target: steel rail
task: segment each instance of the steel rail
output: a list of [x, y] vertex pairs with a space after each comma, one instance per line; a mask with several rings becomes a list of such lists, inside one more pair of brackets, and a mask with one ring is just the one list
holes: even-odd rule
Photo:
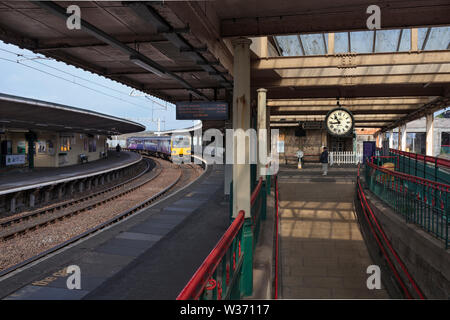
[[19, 263], [8, 268], [0, 272], [0, 279], [5, 276], [17, 270], [43, 258], [48, 255], [57, 251], [65, 247], [91, 235], [107, 227], [119, 222], [128, 217], [134, 214], [139, 212], [143, 209], [149, 206], [159, 199], [163, 196], [167, 194], [180, 180], [182, 171], [180, 171], [180, 174], [176, 180], [171, 184], [156, 194], [131, 208], [126, 210], [120, 214], [78, 235], [67, 240], [60, 244], [55, 246]]
[[[3, 232], [0, 232], [0, 239], [6, 241], [18, 235], [21, 235], [34, 230], [38, 228], [43, 227], [58, 220], [61, 220], [91, 209], [98, 206], [123, 196], [139, 188], [148, 183], [157, 177], [161, 174], [162, 170], [156, 173], [157, 174], [142, 182], [117, 194], [112, 194], [94, 203], [87, 204], [80, 208], [73, 208], [76, 209], [71, 211], [53, 215], [47, 219], [31, 224], [27, 226], [20, 226], [14, 230], [7, 230]], [[63, 205], [62, 207], [56, 210], [62, 210], [66, 208]], [[40, 215], [32, 218], [36, 219], [43, 215]], [[50, 213], [55, 213], [55, 210]]]
[[39, 209], [30, 212], [16, 217], [14, 216], [6, 220], [0, 222], [0, 227], [5, 228], [12, 224], [25, 220], [46, 214], [61, 209], [66, 208], [69, 206], [83, 202], [101, 195], [115, 190], [139, 178], [150, 170], [150, 163], [146, 161], [146, 167], [138, 175], [133, 177], [113, 186], [85, 196], [75, 199], [65, 201], [61, 202]]

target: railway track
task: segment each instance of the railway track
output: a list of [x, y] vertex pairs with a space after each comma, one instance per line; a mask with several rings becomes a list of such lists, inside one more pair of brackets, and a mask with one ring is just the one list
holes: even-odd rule
[[[30, 263], [40, 259], [51, 253], [61, 249], [85, 237], [116, 223], [150, 205], [164, 196], [181, 188], [187, 184], [196, 177], [195, 172], [196, 168], [189, 165], [175, 166], [165, 160], [155, 159], [157, 170], [152, 170], [154, 177], [145, 182], [141, 181], [140, 186], [134, 186], [134, 190], [139, 190], [135, 193], [149, 194], [143, 201], [139, 201], [116, 214], [110, 213], [114, 215], [108, 219], [104, 218], [100, 223], [95, 223], [81, 232], [74, 229], [72, 234], [58, 244], [42, 250], [28, 258], [23, 259], [0, 272], [0, 277], [10, 273]], [[42, 243], [44, 238], [39, 238], [39, 232], [33, 232], [42, 228], [42, 233], [48, 234], [49, 233], [45, 227], [50, 227], [56, 229], [62, 225], [71, 221], [73, 219], [64, 219], [82, 213], [90, 213], [87, 215], [83, 215], [82, 221], [91, 219], [96, 216], [96, 209], [106, 212], [110, 210], [104, 207], [121, 207], [120, 205], [114, 205], [116, 201], [122, 202], [122, 206], [132, 203], [130, 199], [125, 199], [121, 200], [119, 195], [109, 196], [110, 200], [102, 200], [97, 208], [93, 208], [82, 210], [78, 210], [77, 213], [61, 213], [47, 217], [42, 221], [33, 219], [25, 226], [15, 229], [6, 228], [10, 236], [5, 232], [0, 233], [4, 241], [0, 242], [0, 246], [11, 243], [10, 247], [18, 251], [21, 245], [26, 247], [25, 243]], [[133, 197], [134, 193], [128, 190], [121, 196], [125, 198]], [[167, 175], [163, 175], [164, 170], [163, 166], [166, 166], [166, 171], [171, 171], [170, 178]], [[163, 188], [151, 185], [163, 183], [165, 181], [166, 183]], [[58, 234], [59, 230], [54, 230], [53, 233]], [[17, 238], [18, 244], [13, 243]], [[154, 180], [154, 184], [148, 183]], [[20, 225], [24, 224], [19, 222]]]
[[47, 225], [59, 220], [70, 217], [116, 199], [135, 190], [145, 184], [149, 182], [161, 173], [161, 169], [159, 165], [154, 166], [153, 170], [149, 171], [152, 166], [152, 160], [146, 158], [146, 168], [136, 176], [114, 186], [77, 199], [60, 203], [22, 215], [15, 216], [7, 219], [0, 222], [0, 240], [4, 241], [14, 237]]

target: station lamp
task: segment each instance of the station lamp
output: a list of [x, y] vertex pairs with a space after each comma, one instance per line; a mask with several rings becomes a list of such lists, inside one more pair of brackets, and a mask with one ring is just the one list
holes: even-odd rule
[[166, 73], [164, 71], [157, 68], [142, 60], [135, 56], [130, 56], [130, 61], [146, 70], [151, 72], [161, 77]]

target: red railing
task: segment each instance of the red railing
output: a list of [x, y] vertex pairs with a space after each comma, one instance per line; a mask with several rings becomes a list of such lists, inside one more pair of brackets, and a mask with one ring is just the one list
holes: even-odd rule
[[443, 166], [449, 168], [450, 168], [450, 160], [429, 156], [413, 153], [402, 151], [395, 149], [390, 149], [390, 152], [404, 156], [417, 160], [418, 160], [431, 163], [439, 166]]
[[437, 182], [423, 178], [400, 172], [394, 171], [380, 167], [370, 162], [366, 162], [368, 166], [387, 174], [401, 178], [405, 180], [413, 182], [421, 185], [425, 185], [426, 187], [430, 187], [433, 189], [440, 190], [448, 192], [450, 191], [450, 185], [449, 185], [442, 183]]
[[[358, 166], [357, 189], [358, 198], [362, 209], [369, 227], [385, 259], [402, 289], [405, 295], [409, 299], [413, 299], [413, 295], [409, 292], [408, 288], [400, 276], [391, 259], [386, 251], [385, 247], [386, 246], [394, 257], [403, 272], [403, 273], [419, 298], [420, 299], [425, 299], [421, 291], [408, 271], [406, 267], [390, 243], [373, 212], [367, 200], [362, 188], [360, 181], [360, 175], [359, 166]], [[381, 238], [378, 236], [376, 228], [381, 236]], [[385, 246], [384, 247], [381, 239], [384, 241]], [[388, 172], [392, 174], [392, 171]], [[376, 230], [374, 227], [375, 224]]]
[[278, 183], [278, 179], [276, 174], [275, 177], [275, 206], [276, 210], [275, 223], [275, 237], [276, 241], [275, 246], [275, 293], [274, 298], [278, 300], [278, 258], [279, 252], [278, 253], [279, 246], [278, 241], [278, 237], [279, 229], [278, 231], [279, 211], [279, 204]]
[[253, 206], [258, 196], [260, 191], [261, 191], [261, 186], [262, 188], [263, 180], [261, 176], [258, 181], [258, 183], [251, 195], [251, 206]]
[[208, 283], [221, 261], [226, 254], [234, 240], [243, 226], [245, 213], [242, 209], [236, 218], [219, 241], [215, 247], [210, 253], [178, 296], [176, 300], [196, 300], [200, 298]]

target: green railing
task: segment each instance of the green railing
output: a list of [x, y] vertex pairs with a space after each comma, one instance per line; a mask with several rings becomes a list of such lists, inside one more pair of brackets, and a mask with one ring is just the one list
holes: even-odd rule
[[449, 248], [450, 208], [449, 195], [450, 189], [450, 185], [440, 183], [419, 177], [404, 173], [382, 168], [374, 163], [367, 161], [365, 165], [365, 180], [367, 185], [371, 191], [390, 206], [397, 213], [404, 217], [407, 223], [415, 223], [429, 233], [444, 241], [446, 248]]
[[190, 300], [194, 299], [207, 300], [240, 299], [243, 276], [242, 270], [244, 259], [244, 254], [240, 247], [243, 242], [243, 231], [245, 212], [241, 211], [214, 248], [201, 265], [188, 283], [178, 296], [176, 300]]
[[445, 184], [450, 184], [450, 160], [413, 153], [406, 152], [393, 149], [390, 149], [389, 156], [397, 157], [396, 170], [407, 174]]
[[271, 183], [271, 176], [267, 176], [265, 181], [261, 178], [256, 182], [252, 182], [250, 186], [254, 186], [251, 196], [251, 218], [245, 218], [245, 212], [241, 210], [236, 218], [232, 218], [233, 199], [232, 195], [233, 186], [231, 182], [230, 203], [230, 215], [231, 225], [182, 291], [177, 298], [178, 300], [199, 299], [213, 300], [234, 299], [240, 299], [245, 296], [250, 296], [253, 292], [253, 254], [259, 237], [261, 226], [261, 221], [266, 219], [267, 203], [267, 194], [271, 192], [266, 186]]

